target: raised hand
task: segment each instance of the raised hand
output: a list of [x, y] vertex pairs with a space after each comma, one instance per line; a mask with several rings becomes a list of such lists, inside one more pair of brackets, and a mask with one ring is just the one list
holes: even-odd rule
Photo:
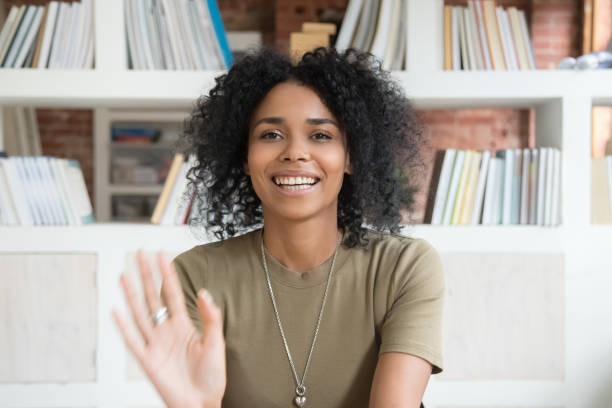
[[225, 342], [223, 337], [221, 313], [208, 292], [202, 288], [198, 293], [197, 304], [200, 318], [202, 322], [203, 336], [199, 333], [188, 316], [180, 284], [173, 266], [159, 253], [158, 258], [163, 280], [162, 288], [170, 317], [156, 326], [149, 316], [163, 306], [162, 300], [156, 290], [149, 265], [139, 250], [137, 257], [147, 305], [150, 312], [145, 311], [135, 294], [134, 289], [128, 277], [122, 274], [120, 281], [135, 323], [141, 335], [141, 339], [130, 331], [120, 313], [113, 309], [113, 317], [128, 348], [134, 355], [166, 404], [170, 408], [199, 408], [220, 407], [226, 384]]

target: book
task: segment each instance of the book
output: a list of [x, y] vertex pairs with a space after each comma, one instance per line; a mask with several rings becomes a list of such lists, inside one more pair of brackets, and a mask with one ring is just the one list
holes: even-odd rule
[[520, 224], [521, 180], [522, 158], [522, 149], [512, 149], [513, 162], [512, 169], [511, 203], [510, 216], [510, 224], [516, 225]]
[[219, 10], [217, 4], [216, 0], [207, 0], [208, 9], [211, 17], [213, 27], [217, 37], [218, 45], [220, 46], [225, 63], [223, 69], [230, 69], [233, 64], [233, 56], [229, 47], [225, 31]]
[[486, 65], [484, 61], [483, 50], [481, 43], [478, 24], [477, 23], [477, 18], [473, 0], [468, 1], [467, 13], [469, 22], [468, 26], [471, 34], [469, 41], [472, 45], [471, 49], [472, 48], [474, 52], [475, 60], [476, 64], [474, 69], [481, 70], [486, 69]]
[[[2, 29], [0, 32], [0, 53], [4, 49], [4, 45], [10, 42], [11, 38], [9, 36], [11, 32], [16, 18], [19, 12], [19, 8], [17, 6], [13, 5], [10, 10], [3, 24]], [[0, 64], [2, 63], [2, 59], [0, 56]]]
[[488, 178], [489, 168], [489, 164], [491, 156], [491, 151], [487, 150], [482, 153], [482, 158], [478, 176], [477, 186], [475, 191], [474, 204], [472, 213], [471, 218], [471, 224], [474, 225], [481, 223], [481, 217], [483, 210], [485, 187]]
[[529, 190], [530, 182], [531, 151], [531, 150], [525, 147], [522, 152], [521, 184], [520, 211], [520, 217], [519, 222], [521, 225], [525, 225], [529, 223], [529, 216], [530, 188]]
[[484, 21], [485, 24], [487, 40], [491, 54], [492, 66], [494, 70], [504, 70], [506, 69], [498, 24], [495, 10], [496, 6], [496, 0], [479, 0], [482, 4]]
[[547, 169], [548, 153], [548, 149], [540, 147], [538, 150], [539, 154], [538, 171], [538, 189], [537, 206], [537, 210], [536, 225], [544, 225], [545, 221], [545, 208], [546, 186]]
[[6, 182], [12, 201], [13, 201], [18, 223], [24, 226], [30, 226], [35, 225], [35, 221], [32, 215], [31, 207], [31, 203], [28, 196], [26, 194], [26, 188], [17, 166], [15, 157], [10, 157], [8, 158], [0, 158], [0, 163], [2, 166], [6, 178]]
[[449, 5], [445, 5], [444, 8], [443, 38], [444, 40], [444, 70], [453, 70], [453, 62], [452, 40], [453, 36], [452, 27], [452, 12], [453, 8]]
[[40, 68], [46, 68], [48, 64], [49, 57], [52, 41], [56, 27], [59, 5], [58, 1], [51, 1], [49, 4], [49, 8], [45, 25], [43, 34], [43, 38], [41, 46], [40, 53], [39, 57], [33, 66]]
[[539, 167], [539, 149], [532, 149], [530, 154], [531, 158], [530, 164], [529, 183], [529, 209], [528, 224], [533, 225], [537, 225], [537, 199], [538, 195]]
[[334, 45], [337, 50], [341, 52], [348, 48], [355, 33], [359, 16], [361, 12], [364, 0], [350, 0], [345, 12], [336, 41]]
[[497, 152], [497, 157], [503, 160], [504, 166], [502, 186], [501, 203], [501, 223], [508, 226], [511, 222], [512, 189], [512, 179], [514, 171], [514, 153], [511, 149], [507, 149]]
[[461, 55], [459, 37], [458, 12], [461, 6], [453, 6], [451, 10], [451, 31], [452, 35], [451, 42], [451, 52], [452, 56], [451, 61], [453, 70], [461, 70]]
[[388, 43], [389, 33], [389, 29], [394, 0], [381, 0], [380, 10], [378, 16], [374, 38], [369, 51], [380, 61], [383, 59], [386, 45]]
[[381, 0], [371, 0], [364, 3], [363, 9], [359, 21], [356, 34], [350, 46], [363, 51], [369, 51], [373, 40], [376, 29], [376, 23], [380, 8]]
[[495, 205], [497, 205], [496, 195], [498, 191], [497, 182], [500, 165], [503, 165], [502, 159], [492, 155], [489, 161], [489, 170], [487, 175], [484, 200], [482, 214], [482, 219], [481, 224], [488, 225], [495, 223]]
[[178, 152], [174, 157], [167, 177], [164, 184], [163, 188], [151, 217], [151, 223], [155, 224], [159, 224], [167, 205], [181, 168], [181, 166], [184, 161], [184, 156]]
[[481, 0], [473, 0], [475, 10], [476, 18], [480, 40], [480, 45], [483, 52], [485, 67], [488, 71], [492, 69], [492, 58], [485, 25], [483, 9], [482, 2]]
[[435, 225], [439, 225], [442, 223], [442, 219], [445, 203], [448, 195], [451, 177], [455, 159], [457, 152], [455, 149], [449, 149], [445, 151], [440, 151], [439, 156], [443, 156], [443, 162], [440, 169], [439, 177], [435, 177], [435, 171], [433, 177], [439, 180], [434, 182], [438, 185], [436, 187], [435, 200], [432, 211], [431, 224]]
[[61, 161], [60, 170], [65, 181], [65, 185], [67, 189], [69, 198], [74, 215], [78, 225], [93, 223], [94, 222], [93, 213], [83, 174], [78, 161], [71, 159], [65, 159]]
[[470, 224], [473, 213], [473, 210], [475, 201], [475, 197], [483, 153], [475, 150], [470, 172], [468, 177], [466, 191], [463, 205], [459, 217], [458, 224], [465, 225]]
[[2, 223], [5, 225], [18, 225], [19, 223], [15, 202], [10, 191], [6, 171], [3, 165], [5, 158], [0, 158], [0, 211], [2, 214]]
[[449, 191], [446, 198], [441, 225], [450, 225], [455, 203], [460, 179], [466, 154], [466, 151], [459, 150], [457, 152], [453, 166], [451, 179], [449, 187]]
[[27, 6], [27, 9], [22, 21], [16, 34], [7, 56], [2, 66], [9, 68], [16, 67], [15, 63], [24, 41], [38, 11], [39, 7], [35, 6]]
[[473, 166], [473, 160], [475, 156], [475, 152], [472, 150], [468, 150], [465, 157], [460, 179], [455, 203], [452, 214], [451, 221], [450, 220], [451, 225], [455, 225], [459, 224], [460, 217], [465, 200], [465, 196], [467, 188], [468, 181], [470, 177]]
[[402, 0], [392, 0], [392, 6], [390, 20], [386, 30], [387, 32], [387, 41], [384, 46], [384, 50], [382, 54], [382, 68], [385, 70], [390, 70], [394, 60], [394, 56], [397, 55], [397, 49], [400, 38], [404, 36], [404, 33], [399, 31], [400, 23], [400, 19], [402, 18], [401, 7]]
[[7, 32], [6, 39], [0, 50], [0, 66], [4, 66], [4, 62], [5, 62], [8, 56], [9, 51], [12, 46], [16, 36], [18, 28], [19, 28], [23, 19], [27, 9], [27, 5], [23, 5], [19, 7], [19, 8], [12, 22], [12, 26], [10, 28]]

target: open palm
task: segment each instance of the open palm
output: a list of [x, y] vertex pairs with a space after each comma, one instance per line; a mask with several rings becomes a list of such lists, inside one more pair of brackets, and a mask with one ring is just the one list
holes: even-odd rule
[[208, 292], [202, 289], [198, 294], [197, 303], [200, 319], [202, 320], [203, 334], [199, 333], [188, 316], [180, 284], [173, 267], [160, 254], [158, 258], [163, 279], [162, 290], [170, 316], [158, 325], [154, 325], [149, 315], [164, 305], [154, 286], [150, 267], [140, 251], [137, 257], [147, 305], [150, 313], [146, 313], [136, 296], [131, 282], [125, 275], [121, 275], [121, 283], [133, 317], [142, 339], [138, 339], [136, 335], [129, 331], [123, 318], [117, 311], [113, 310], [113, 317], [129, 349], [138, 360], [147, 375], [168, 407], [220, 407], [226, 384], [225, 343], [222, 330], [221, 311], [214, 303]]

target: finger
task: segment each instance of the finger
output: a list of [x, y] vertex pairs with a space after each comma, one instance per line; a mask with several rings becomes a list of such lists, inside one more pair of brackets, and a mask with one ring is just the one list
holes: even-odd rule
[[148, 344], [150, 340], [153, 327], [148, 315], [145, 311], [141, 303], [136, 295], [135, 291], [128, 277], [122, 274], [120, 281], [129, 306], [132, 314], [132, 317], [146, 344]]
[[198, 292], [197, 301], [198, 311], [201, 322], [202, 320], [203, 334], [203, 341], [207, 338], [214, 337], [218, 338], [219, 336], [223, 339], [222, 324], [222, 318], [220, 309], [214, 302], [210, 293], [205, 289], [201, 289]]
[[169, 263], [164, 254], [160, 252], [158, 255], [158, 264], [159, 264], [163, 279], [162, 288], [163, 296], [172, 316], [187, 315], [184, 297], [182, 292], [182, 288], [175, 269], [173, 265]]
[[139, 250], [137, 254], [137, 258], [142, 281], [145, 297], [146, 302], [148, 306], [149, 311], [151, 314], [158, 310], [162, 305], [162, 303], [154, 283], [151, 270], [149, 264], [141, 250]]
[[125, 343], [130, 350], [142, 365], [144, 354], [144, 345], [138, 341], [137, 337], [133, 335], [131, 331], [127, 327], [126, 323], [120, 314], [113, 308], [112, 313], [113, 318], [121, 333]]

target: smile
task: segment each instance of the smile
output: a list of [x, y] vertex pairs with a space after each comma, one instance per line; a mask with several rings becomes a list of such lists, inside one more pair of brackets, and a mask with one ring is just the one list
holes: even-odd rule
[[276, 176], [272, 180], [280, 190], [284, 193], [288, 193], [292, 194], [299, 193], [305, 193], [314, 189], [314, 187], [321, 179], [314, 177], [299, 177]]

